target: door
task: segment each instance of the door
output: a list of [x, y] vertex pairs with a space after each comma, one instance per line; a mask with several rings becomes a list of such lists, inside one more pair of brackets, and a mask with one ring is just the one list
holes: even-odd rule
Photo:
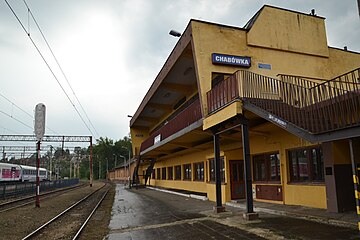
[[242, 160], [232, 160], [234, 161], [230, 161], [230, 174], [231, 194], [231, 199], [244, 199], [245, 197], [245, 190], [244, 171], [244, 161]]

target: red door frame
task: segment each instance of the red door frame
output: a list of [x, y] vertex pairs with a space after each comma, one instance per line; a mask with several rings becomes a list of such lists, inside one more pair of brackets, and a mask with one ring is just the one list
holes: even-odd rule
[[245, 199], [245, 189], [244, 168], [244, 161], [242, 160], [231, 160], [229, 161], [230, 181], [231, 199]]

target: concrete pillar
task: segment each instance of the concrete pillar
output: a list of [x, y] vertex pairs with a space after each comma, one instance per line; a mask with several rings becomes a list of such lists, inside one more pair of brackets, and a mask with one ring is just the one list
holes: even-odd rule
[[245, 182], [246, 204], [246, 213], [243, 214], [243, 217], [247, 220], [253, 220], [258, 218], [258, 214], [254, 213], [253, 206], [252, 185], [251, 165], [250, 160], [250, 154], [249, 133], [248, 124], [246, 120], [245, 121], [241, 126], [242, 132], [243, 155], [244, 163], [244, 174]]
[[[340, 212], [355, 210], [355, 205], [354, 192], [349, 145], [348, 140], [338, 140], [340, 141], [327, 142], [322, 144], [322, 148], [324, 161], [325, 175], [326, 192], [327, 200], [327, 211], [339, 213]], [[360, 147], [359, 142], [354, 141], [355, 149]]]
[[214, 207], [214, 211], [217, 213], [225, 211], [225, 209], [222, 205], [222, 201], [221, 184], [221, 169], [220, 160], [221, 162], [220, 155], [220, 148], [219, 135], [214, 132], [213, 132], [214, 152], [215, 173], [216, 189], [216, 206]]

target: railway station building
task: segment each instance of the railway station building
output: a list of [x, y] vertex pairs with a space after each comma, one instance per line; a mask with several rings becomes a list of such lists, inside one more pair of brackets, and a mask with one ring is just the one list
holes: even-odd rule
[[[242, 28], [195, 20], [190, 21], [130, 121], [130, 129], [134, 154], [137, 160], [134, 164], [134, 176], [143, 184], [169, 189], [193, 192], [206, 196], [212, 201], [226, 202], [246, 198], [245, 185], [249, 183], [253, 200], [281, 204], [306, 206], [325, 209], [331, 212], [339, 212], [356, 209], [354, 190], [357, 176], [353, 176], [352, 163], [360, 162], [360, 54], [346, 49], [340, 49], [328, 46], [325, 25], [325, 18], [318, 16], [265, 5]], [[220, 181], [216, 184], [216, 173]], [[247, 173], [245, 165], [250, 167]]]

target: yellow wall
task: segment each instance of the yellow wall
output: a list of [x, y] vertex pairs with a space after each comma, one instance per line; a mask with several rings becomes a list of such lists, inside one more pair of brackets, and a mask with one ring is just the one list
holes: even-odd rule
[[[280, 157], [281, 184], [283, 187], [283, 203], [291, 205], [300, 205], [319, 208], [326, 208], [326, 189], [325, 182], [321, 184], [303, 183], [290, 183], [289, 168], [287, 151], [293, 149], [311, 146], [314, 145], [287, 132], [281, 128], [270, 123], [257, 129], [257, 131], [267, 133], [264, 136], [252, 134], [253, 136], [250, 140], [250, 150], [252, 155], [270, 152], [279, 151]], [[295, 197], [297, 193], [300, 197]]]
[[140, 129], [132, 128], [130, 130], [132, 145], [132, 151], [134, 156], [139, 155], [140, 153], [140, 151], [141, 143], [147, 139], [149, 135], [148, 131], [144, 129]]
[[218, 112], [204, 119], [203, 124], [203, 130], [205, 130], [210, 128], [214, 126], [219, 122], [221, 122], [231, 118], [237, 115], [242, 113], [242, 106], [241, 102], [237, 101], [235, 102], [234, 102], [222, 109]]
[[[276, 78], [278, 74], [285, 74], [324, 79], [329, 79], [356, 68], [360, 66], [360, 54], [343, 51], [327, 47], [324, 19], [269, 7], [264, 7], [251, 29], [248, 33], [242, 29], [195, 21], [191, 22], [192, 31], [193, 37], [192, 41], [193, 47], [193, 52], [199, 85], [199, 89], [204, 116], [208, 114], [206, 93], [211, 90], [211, 81], [213, 73], [233, 73], [242, 67], [223, 65], [214, 65], [211, 60], [211, 53], [218, 53], [241, 56], [247, 56], [251, 57], [251, 67], [247, 70], [260, 74]], [[258, 63], [262, 63], [271, 64], [271, 70], [258, 68]]]
[[[130, 180], [132, 181], [132, 178], [134, 170], [136, 166], [135, 162], [132, 162], [130, 166], [130, 174], [129, 176], [128, 165], [125, 169], [124, 167], [114, 169], [109, 171], [108, 179], [112, 180], [127, 181], [128, 181], [128, 177], [130, 176]], [[141, 174], [140, 171], [139, 174]]]
[[191, 23], [193, 39], [192, 38], [193, 46], [193, 54], [195, 62], [195, 67], [197, 71], [198, 83], [200, 96], [200, 100], [202, 104], [203, 112], [206, 116], [207, 112], [207, 103], [206, 94], [211, 88], [212, 72], [217, 72], [233, 74], [238, 68], [236, 67], [220, 65], [212, 65], [211, 53], [220, 53], [238, 55], [247, 55], [248, 53], [246, 43], [246, 32], [242, 30], [208, 24], [194, 21]]
[[326, 209], [327, 204], [326, 203], [326, 190], [325, 186], [321, 185], [317, 186], [318, 185], [297, 185], [293, 184], [295, 185], [287, 185], [286, 190], [286, 200], [285, 204], [294, 205], [309, 206], [307, 207], [321, 208]]
[[[216, 201], [216, 191], [214, 182], [209, 182], [210, 180], [208, 165], [208, 159], [213, 158], [213, 150], [214, 149], [210, 148], [204, 151], [185, 155], [162, 161], [157, 161], [154, 166], [155, 171], [157, 175], [157, 168], [169, 167], [171, 166], [182, 165], [190, 163], [192, 164], [192, 181], [186, 180], [161, 180], [151, 178], [150, 185], [155, 186], [166, 188], [184, 190], [197, 192], [206, 193], [210, 201]], [[201, 162], [202, 160], [204, 163], [204, 181], [195, 181], [194, 178], [195, 171], [194, 167], [194, 163]], [[225, 183], [222, 183], [222, 194], [223, 192], [222, 201], [224, 202], [230, 200], [229, 183], [229, 177], [227, 171], [225, 174]], [[139, 174], [146, 170], [147, 166], [143, 166], [139, 170]], [[228, 167], [228, 160], [225, 157], [224, 161], [226, 170]], [[173, 176], [175, 179], [175, 168], [174, 170]], [[221, 156], [225, 155], [222, 151]], [[144, 181], [142, 178], [142, 184]]]
[[350, 148], [348, 140], [341, 140], [332, 143], [333, 147], [334, 163], [335, 164], [351, 164], [350, 152]]
[[331, 70], [331, 74], [330, 78], [334, 78], [340, 75], [360, 67], [360, 53], [355, 53], [333, 48], [329, 48], [329, 69]]
[[[152, 185], [160, 186], [160, 187], [180, 189], [184, 190], [200, 192], [206, 192], [206, 185], [205, 181], [203, 182], [192, 181], [184, 180], [159, 180], [151, 178], [150, 183]], [[205, 162], [206, 158], [205, 157], [205, 153], [198, 152], [193, 154], [187, 155], [178, 156], [174, 158], [163, 161], [156, 161], [154, 167], [156, 173], [157, 173], [156, 169], [158, 168], [167, 167], [179, 165], [198, 162], [203, 161]], [[194, 166], [192, 166], [192, 175], [194, 175]], [[175, 178], [175, 168], [172, 176]], [[183, 175], [183, 168], [182, 173]]]
[[[237, 103], [207, 117], [207, 92], [211, 90], [211, 81], [214, 73], [222, 73], [231, 74], [242, 68], [232, 66], [211, 64], [211, 53], [218, 53], [251, 57], [252, 64], [248, 71], [276, 78], [278, 74], [285, 74], [324, 79], [330, 79], [360, 66], [360, 54], [353, 53], [327, 47], [324, 19], [265, 6], [249, 32], [243, 29], [223, 26], [196, 21], [190, 23], [192, 35], [192, 48], [197, 77], [201, 105], [204, 116], [204, 130], [232, 117], [236, 108], [237, 114], [241, 112]], [[308, 146], [311, 144], [290, 134], [281, 128], [269, 123], [255, 129], [251, 129], [250, 136], [250, 150], [252, 155], [257, 154], [278, 151], [280, 155], [281, 167], [281, 184], [283, 188], [283, 203], [293, 205], [301, 205], [322, 208], [326, 208], [326, 189], [325, 184], [299, 184], [289, 183], [289, 169], [287, 155], [287, 150]], [[167, 188], [174, 188], [207, 193], [210, 200], [215, 201], [215, 183], [178, 180], [159, 180], [151, 179], [150, 184]], [[229, 160], [242, 160], [242, 150], [239, 142], [229, 142], [221, 145], [224, 157], [226, 170], [225, 181], [222, 185], [223, 201], [231, 200], [229, 168]], [[204, 151], [175, 157], [162, 161], [156, 162], [154, 168], [173, 166], [202, 161], [206, 162], [214, 150], [210, 148]], [[334, 147], [336, 163], [348, 163], [348, 157], [344, 157], [345, 145], [341, 144]], [[145, 132], [143, 138], [135, 139], [135, 135], [139, 130], [131, 129], [131, 133], [134, 147], [139, 148], [142, 141], [146, 139]], [[257, 68], [259, 63], [271, 64], [271, 70]], [[205, 178], [208, 178], [207, 164], [205, 164]], [[140, 175], [146, 169], [146, 165], [139, 170]], [[194, 165], [191, 171], [194, 175]]]
[[287, 11], [271, 7], [265, 6], [261, 11], [254, 24], [247, 35], [248, 45], [250, 45], [296, 52], [316, 55], [328, 57], [328, 52], [325, 28], [324, 19], [299, 13]]
[[[283, 203], [291, 205], [300, 205], [319, 208], [326, 208], [326, 198], [325, 183], [321, 184], [303, 183], [290, 183], [288, 167], [287, 149], [292, 149], [311, 146], [312, 144], [290, 134], [281, 128], [269, 123], [258, 128], [252, 134], [250, 131], [250, 147], [251, 155], [278, 151], [280, 155], [280, 163], [281, 179], [280, 183], [283, 188]], [[206, 193], [210, 201], [216, 201], [216, 194], [215, 183], [208, 183], [209, 175], [208, 165], [204, 164], [205, 182], [178, 180], [164, 180], [150, 179], [150, 185], [162, 187]], [[242, 146], [240, 141], [234, 141], [226, 144], [221, 144], [221, 156], [224, 156], [225, 169], [225, 183], [222, 184], [222, 201], [226, 202], [231, 200], [230, 178], [229, 167], [229, 161], [234, 160], [243, 160]], [[212, 147], [204, 151], [185, 155], [162, 161], [156, 162], [154, 166], [155, 172], [157, 168], [180, 165], [202, 161], [206, 162], [209, 159], [214, 157]], [[147, 166], [143, 166], [139, 171], [139, 174], [146, 170]], [[273, 185], [273, 183], [261, 183], [261, 185]], [[194, 177], [194, 167], [192, 164], [192, 173]], [[270, 203], [275, 201], [266, 201]], [[257, 185], [254, 182], [253, 186]]]

